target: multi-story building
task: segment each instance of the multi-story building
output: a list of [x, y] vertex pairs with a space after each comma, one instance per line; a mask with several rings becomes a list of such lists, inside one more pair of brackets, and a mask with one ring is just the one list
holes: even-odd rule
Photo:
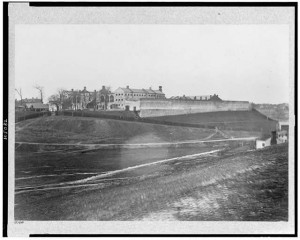
[[85, 86], [83, 90], [75, 90], [75, 92], [72, 88], [71, 91], [63, 91], [62, 96], [62, 107], [63, 109], [82, 110], [88, 108], [88, 104], [92, 102], [92, 101], [95, 97], [95, 91], [93, 92], [88, 92]]
[[86, 109], [99, 110], [104, 110], [113, 108], [114, 100], [114, 94], [108, 89], [104, 87], [106, 86], [102, 86], [102, 89], [98, 91], [94, 90], [93, 92], [86, 89], [86, 87], [85, 86], [83, 90], [77, 90], [71, 89], [71, 91], [63, 91], [61, 95], [62, 103], [62, 109], [82, 110]]
[[166, 95], [162, 92], [162, 88], [160, 85], [158, 90], [154, 90], [150, 88], [148, 89], [137, 89], [129, 88], [129, 86], [125, 87], [127, 88], [122, 88], [120, 87], [114, 91], [114, 102], [116, 107], [120, 109], [126, 109], [126, 102], [131, 101], [136, 101], [143, 98], [151, 99], [164, 99]]
[[63, 109], [82, 110], [87, 109], [98, 110], [121, 109], [126, 109], [126, 105], [133, 103], [143, 98], [148, 99], [164, 99], [166, 95], [162, 92], [162, 88], [160, 85], [158, 90], [148, 89], [133, 89], [128, 86], [125, 88], [119, 88], [112, 93], [109, 88], [102, 86], [102, 90], [91, 92], [86, 89], [85, 86], [83, 90], [79, 90], [63, 91], [61, 94], [61, 107], [59, 107]]
[[96, 103], [96, 109], [99, 110], [103, 110], [112, 109], [114, 105], [114, 93], [111, 92], [109, 88], [107, 88], [104, 86], [103, 85], [101, 90], [97, 92], [95, 101]]

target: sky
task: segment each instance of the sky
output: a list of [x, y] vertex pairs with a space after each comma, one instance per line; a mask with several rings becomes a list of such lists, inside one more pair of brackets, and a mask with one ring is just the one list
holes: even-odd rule
[[128, 85], [132, 88], [148, 88], [157, 89], [161, 85], [167, 97], [183, 95], [207, 95], [218, 94], [222, 100], [240, 100], [258, 103], [279, 103], [288, 102], [289, 96], [289, 30], [288, 25], [153, 25], [140, 24], [132, 25], [121, 24], [117, 25], [110, 24], [92, 25], [50, 25], [42, 24], [29, 25], [21, 24], [16, 26], [15, 33], [15, 88], [22, 88], [23, 98], [39, 97], [39, 92], [32, 86], [39, 85], [44, 87], [45, 95], [44, 103], [49, 96], [56, 93], [59, 88], [70, 89], [82, 89], [85, 85], [88, 91], [100, 90], [103, 85], [109, 86], [114, 90]]

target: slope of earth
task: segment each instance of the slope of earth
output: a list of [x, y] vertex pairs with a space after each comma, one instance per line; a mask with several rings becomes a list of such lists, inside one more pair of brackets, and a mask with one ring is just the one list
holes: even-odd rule
[[[211, 129], [206, 129], [154, 124], [106, 119], [63, 116], [51, 116], [27, 120], [16, 124], [15, 142], [20, 142], [60, 143], [135, 143], [168, 142], [175, 142], [187, 140], [212, 139], [217, 139], [224, 138], [223, 136]], [[238, 136], [246, 137], [259, 136], [260, 133], [239, 133]]]
[[256, 110], [270, 118], [280, 121], [288, 121], [289, 119], [289, 105], [285, 103], [281, 104], [253, 104], [253, 106]]
[[221, 111], [219, 112], [199, 113], [191, 114], [177, 115], [158, 117], [148, 118], [150, 119], [162, 121], [181, 123], [198, 124], [209, 126], [215, 126], [223, 130], [236, 130], [268, 132], [268, 133], [276, 129], [276, 121], [271, 120], [262, 114], [256, 111]]
[[145, 220], [178, 220], [217, 221], [221, 220], [232, 221], [287, 221], [288, 217], [288, 144], [283, 144], [270, 147], [257, 151], [246, 150], [242, 152], [232, 150], [204, 155], [191, 156], [183, 158], [177, 158], [170, 161], [117, 173], [103, 178], [91, 178], [84, 182], [84, 186], [79, 186], [75, 188], [63, 188], [21, 193], [16, 195], [15, 214], [15, 219], [20, 220]]

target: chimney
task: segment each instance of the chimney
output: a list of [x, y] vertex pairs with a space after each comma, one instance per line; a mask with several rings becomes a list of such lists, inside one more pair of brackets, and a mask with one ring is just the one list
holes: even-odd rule
[[129, 86], [126, 86], [127, 89], [129, 89]]
[[102, 86], [102, 90], [105, 90], [105, 86]]
[[163, 92], [162, 91], [162, 86], [159, 86], [159, 91]]
[[272, 131], [271, 144], [272, 145], [273, 145], [277, 144], [276, 135], [276, 131]]
[[151, 89], [153, 88], [149, 87], [150, 90], [153, 90]]
[[84, 90], [86, 90], [86, 87], [84, 87]]
[[73, 92], [73, 89], [70, 90]]

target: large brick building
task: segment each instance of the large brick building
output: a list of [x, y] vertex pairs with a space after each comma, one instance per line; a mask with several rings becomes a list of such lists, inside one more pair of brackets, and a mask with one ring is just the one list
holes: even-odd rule
[[120, 88], [120, 87], [113, 92], [111, 92], [109, 88], [103, 87], [98, 91], [88, 91], [85, 86], [83, 90], [63, 91], [62, 96], [62, 104], [61, 108], [63, 109], [82, 110], [87, 109], [94, 110], [127, 109], [134, 109], [129, 107], [135, 105], [135, 102], [141, 99], [165, 99], [165, 95], [162, 91], [162, 87], [160, 85], [158, 90], [148, 89], [137, 89], [129, 88], [129, 85], [125, 88]]
[[89, 103], [94, 99], [94, 94], [86, 89], [86, 87], [85, 86], [83, 90], [75, 90], [71, 89], [71, 91], [64, 91], [62, 94], [62, 108], [65, 109], [80, 110], [85, 109], [87, 108]]
[[101, 87], [103, 88], [98, 91], [94, 90], [95, 91], [88, 91], [86, 87], [85, 86], [83, 90], [77, 90], [71, 89], [71, 91], [63, 91], [62, 96], [62, 109], [79, 110], [89, 109], [96, 110], [102, 110], [111, 109], [114, 102], [114, 94], [108, 89], [103, 86]]

